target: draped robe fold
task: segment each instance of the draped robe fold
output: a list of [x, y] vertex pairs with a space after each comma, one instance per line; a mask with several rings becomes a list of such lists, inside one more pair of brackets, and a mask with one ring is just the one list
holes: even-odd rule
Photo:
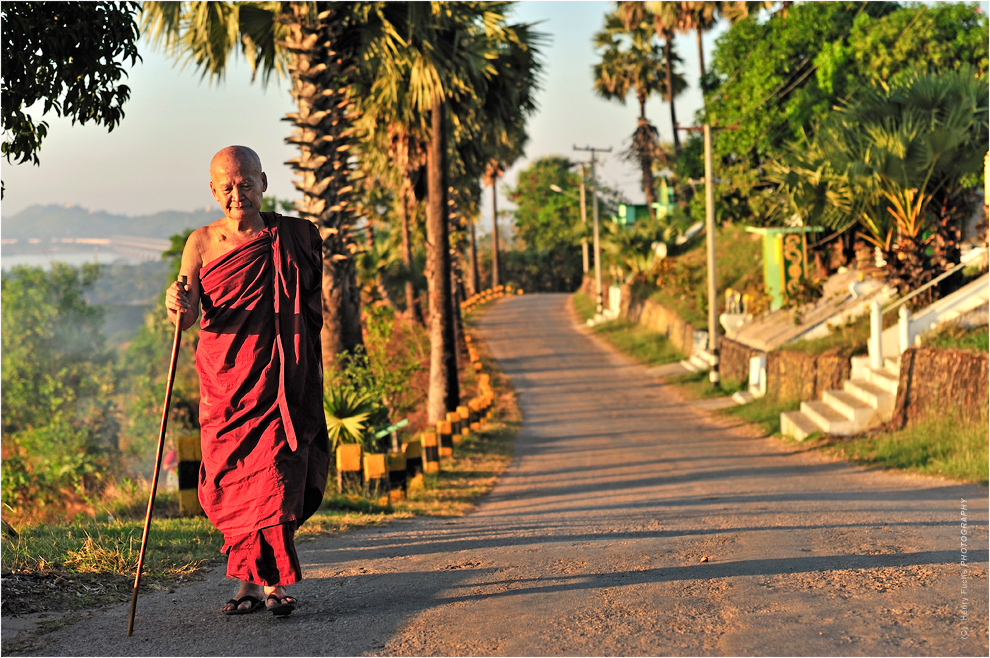
[[200, 275], [203, 313], [197, 349], [197, 367], [201, 383], [200, 415], [202, 455], [198, 495], [205, 513], [225, 536], [225, 552], [246, 535], [280, 524], [288, 524], [293, 529], [315, 513], [322, 499], [329, 470], [329, 443], [322, 399], [321, 325], [322, 242], [313, 223], [272, 213], [261, 213], [267, 227], [254, 239], [204, 265]]

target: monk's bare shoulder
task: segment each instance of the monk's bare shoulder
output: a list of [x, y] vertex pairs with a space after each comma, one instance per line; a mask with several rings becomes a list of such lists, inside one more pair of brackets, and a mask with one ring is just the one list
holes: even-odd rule
[[211, 245], [215, 243], [216, 239], [214, 236], [216, 231], [214, 224], [207, 225], [194, 230], [187, 239], [183, 252], [183, 262], [197, 269], [210, 260]]
[[225, 219], [222, 218], [210, 224], [195, 230], [190, 236], [187, 248], [191, 250], [200, 267], [221, 256], [234, 248], [243, 241], [233, 235]]

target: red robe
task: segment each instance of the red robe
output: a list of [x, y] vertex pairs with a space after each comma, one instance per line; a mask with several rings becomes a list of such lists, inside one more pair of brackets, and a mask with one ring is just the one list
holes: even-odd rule
[[225, 536], [225, 549], [238, 537], [279, 524], [300, 524], [319, 508], [327, 481], [329, 465], [329, 443], [322, 399], [321, 324], [322, 243], [316, 227], [308, 221], [262, 212], [266, 227], [256, 238], [204, 265], [200, 275], [203, 313], [197, 351], [197, 366], [201, 383], [200, 421], [203, 462], [200, 470], [199, 499], [206, 514]]

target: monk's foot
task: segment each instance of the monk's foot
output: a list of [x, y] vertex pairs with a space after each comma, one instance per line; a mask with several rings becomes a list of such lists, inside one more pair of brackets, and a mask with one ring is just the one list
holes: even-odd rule
[[234, 615], [249, 614], [262, 608], [264, 593], [261, 587], [253, 584], [242, 581], [237, 593], [234, 598], [227, 601], [221, 608], [222, 613], [228, 615]]
[[265, 587], [265, 592], [266, 596], [265, 605], [267, 610], [277, 617], [282, 617], [290, 615], [295, 609], [298, 603], [295, 598], [286, 594], [284, 586], [276, 586], [274, 587]]

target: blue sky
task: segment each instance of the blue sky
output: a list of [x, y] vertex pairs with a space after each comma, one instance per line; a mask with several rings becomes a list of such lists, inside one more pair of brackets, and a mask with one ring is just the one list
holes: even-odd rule
[[[139, 46], [144, 60], [131, 70], [127, 82], [133, 90], [121, 124], [109, 134], [103, 127], [71, 125], [69, 121], [49, 116], [50, 132], [40, 151], [41, 166], [0, 164], [6, 189], [1, 213], [11, 215], [33, 204], [74, 204], [135, 217], [165, 210], [190, 210], [215, 205], [208, 188], [210, 159], [217, 150], [229, 144], [246, 144], [259, 151], [270, 180], [269, 195], [297, 199], [291, 170], [283, 163], [298, 153], [284, 142], [292, 127], [280, 119], [294, 108], [287, 81], [271, 84], [267, 90], [251, 82], [248, 64], [239, 61], [221, 84], [209, 84], [191, 67], [182, 70], [142, 41]], [[530, 139], [525, 160], [509, 171], [503, 183], [512, 186], [519, 169], [542, 155], [562, 155], [579, 161], [588, 155], [573, 151], [573, 145], [613, 149], [604, 159], [598, 173], [603, 181], [626, 192], [634, 202], [642, 202], [636, 169], [618, 158], [635, 126], [637, 111], [633, 98], [626, 106], [596, 98], [592, 88], [592, 68], [596, 60], [591, 41], [613, 3], [607, 2], [526, 2], [518, 3], [512, 21], [540, 22], [540, 30], [549, 34], [550, 40], [544, 49], [544, 86], [538, 97], [540, 108], [529, 124]], [[676, 101], [679, 122], [689, 125], [702, 100], [696, 88], [698, 71], [696, 42], [692, 35], [679, 38], [677, 45], [691, 89]], [[671, 138], [668, 108], [655, 98], [648, 104], [647, 113], [668, 142]], [[717, 32], [706, 37], [706, 63], [710, 62]], [[483, 214], [482, 226], [490, 225], [490, 216]]]

